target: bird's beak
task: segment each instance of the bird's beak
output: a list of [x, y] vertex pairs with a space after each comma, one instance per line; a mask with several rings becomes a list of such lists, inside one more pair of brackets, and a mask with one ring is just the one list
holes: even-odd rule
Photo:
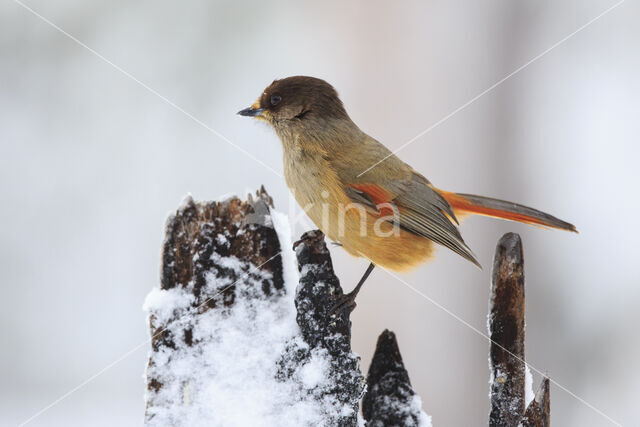
[[245, 116], [253, 117], [260, 116], [264, 110], [263, 108], [256, 108], [250, 107], [242, 110], [237, 113], [238, 115]]

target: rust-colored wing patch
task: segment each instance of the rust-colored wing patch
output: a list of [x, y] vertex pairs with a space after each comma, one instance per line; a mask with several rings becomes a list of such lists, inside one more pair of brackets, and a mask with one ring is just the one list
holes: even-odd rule
[[393, 195], [387, 190], [376, 184], [365, 183], [367, 184], [354, 184], [350, 187], [361, 193], [361, 197], [369, 200], [368, 206], [375, 209], [380, 217], [394, 215], [393, 202]]

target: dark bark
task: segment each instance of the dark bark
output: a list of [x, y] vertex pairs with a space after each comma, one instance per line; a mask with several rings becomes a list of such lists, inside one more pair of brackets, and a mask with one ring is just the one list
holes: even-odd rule
[[376, 427], [391, 426], [416, 426], [420, 424], [421, 410], [419, 406], [415, 404], [415, 393], [412, 388], [407, 371], [404, 367], [395, 334], [385, 329], [379, 337], [376, 348], [367, 377], [367, 390], [364, 396], [362, 408], [364, 417], [368, 426]]
[[519, 235], [507, 232], [500, 240], [496, 248], [492, 276], [492, 286], [489, 310], [489, 334], [491, 338], [490, 352], [491, 386], [491, 411], [489, 421], [490, 426], [516, 426], [521, 419], [525, 409], [525, 369], [524, 358], [525, 318], [523, 261], [522, 245]]
[[[193, 291], [198, 298], [204, 282], [204, 275], [213, 269], [223, 274], [230, 273], [210, 260], [210, 255], [215, 252], [221, 256], [234, 256], [241, 260], [260, 266], [261, 270], [272, 272], [274, 276], [273, 290], [278, 290], [283, 288], [282, 263], [279, 257], [267, 262], [272, 257], [280, 252], [280, 244], [274, 228], [270, 226], [269, 206], [274, 203], [263, 187], [256, 194], [256, 201], [250, 196], [245, 203], [235, 196], [223, 202], [195, 202], [189, 197], [180, 209], [166, 220], [166, 236], [163, 244], [162, 263], [161, 288], [166, 290], [177, 286], [186, 287], [194, 283]], [[232, 304], [234, 287], [225, 292], [224, 304]], [[217, 238], [225, 235], [225, 240]]]
[[496, 248], [492, 276], [492, 285], [489, 309], [489, 332], [491, 340], [490, 350], [491, 388], [491, 410], [489, 420], [490, 426], [515, 426], [520, 424], [524, 426], [547, 427], [550, 423], [549, 379], [545, 378], [540, 389], [525, 411], [525, 372], [526, 368], [524, 343], [525, 337], [525, 299], [524, 264], [521, 238], [517, 234], [507, 233], [500, 240]]
[[[305, 233], [294, 245], [301, 275], [295, 298], [295, 304], [297, 311], [297, 320], [305, 345], [296, 342], [290, 343], [281, 363], [281, 375], [288, 377], [294, 375], [297, 368], [302, 366], [316, 354], [329, 355], [328, 383], [311, 391], [317, 401], [331, 402], [327, 407], [326, 417], [327, 425], [356, 426], [360, 400], [364, 387], [363, 377], [359, 368], [359, 357], [351, 351], [351, 323], [348, 310], [331, 315], [331, 310], [339, 296], [343, 295], [343, 291], [333, 269], [329, 252], [324, 241], [324, 234], [317, 230]], [[336, 406], [352, 408], [349, 412], [334, 411]]]
[[[351, 324], [349, 311], [345, 310], [332, 315], [330, 311], [343, 291], [339, 281], [333, 270], [330, 254], [324, 241], [324, 235], [320, 230], [315, 230], [304, 233], [299, 241], [295, 242], [294, 247], [298, 261], [298, 267], [301, 274], [299, 285], [296, 292], [295, 304], [298, 312], [297, 321], [306, 342], [313, 347], [320, 345], [325, 347], [333, 354], [350, 350]], [[331, 337], [337, 334], [343, 338], [336, 343]]]
[[[282, 261], [280, 255], [280, 243], [275, 229], [271, 225], [269, 207], [273, 202], [262, 187], [256, 194], [255, 201], [249, 194], [249, 200], [244, 202], [235, 197], [222, 202], [195, 202], [190, 198], [165, 222], [166, 233], [162, 251], [161, 288], [165, 290], [179, 287], [194, 296], [191, 307], [181, 311], [175, 310], [172, 318], [162, 324], [152, 312], [149, 317], [152, 349], [148, 364], [147, 387], [149, 392], [147, 396], [147, 408], [159, 404], [153, 399], [164, 385], [162, 380], [152, 374], [155, 354], [164, 350], [194, 344], [190, 323], [183, 320], [187, 317], [192, 318], [211, 309], [232, 306], [236, 298], [247, 296], [238, 294], [238, 288], [249, 278], [270, 277], [261, 281], [261, 289], [255, 290], [259, 295], [281, 297], [284, 289]], [[246, 266], [241, 274], [236, 270], [217, 263], [214, 254], [224, 257], [233, 256]], [[207, 275], [215, 274], [220, 284], [227, 277], [230, 285], [216, 287], [207, 287]]]
[[523, 427], [548, 427], [550, 424], [550, 382], [549, 378], [544, 378], [542, 384], [533, 401], [531, 401], [524, 415], [522, 422]]

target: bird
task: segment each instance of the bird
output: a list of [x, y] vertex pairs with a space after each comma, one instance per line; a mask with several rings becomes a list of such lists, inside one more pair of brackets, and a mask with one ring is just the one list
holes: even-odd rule
[[420, 173], [399, 158], [384, 145], [361, 130], [351, 119], [333, 86], [321, 79], [307, 76], [293, 76], [273, 81], [250, 107], [241, 110], [236, 114], [255, 118], [271, 126], [281, 141], [283, 149], [283, 165], [285, 181], [297, 202], [322, 232], [351, 255], [368, 259], [369, 264], [364, 274], [352, 291], [342, 296], [332, 312], [355, 307], [355, 298], [375, 266], [399, 272], [410, 270], [432, 259], [436, 244], [447, 248], [481, 268], [477, 258], [463, 239], [458, 228], [460, 219], [468, 215], [481, 215], [557, 229], [578, 232], [575, 226], [544, 212], [518, 204], [488, 197], [447, 191], [438, 188]]

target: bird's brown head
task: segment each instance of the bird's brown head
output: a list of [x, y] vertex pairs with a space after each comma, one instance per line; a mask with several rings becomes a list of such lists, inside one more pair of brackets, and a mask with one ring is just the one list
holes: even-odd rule
[[258, 99], [251, 107], [242, 110], [237, 113], [244, 116], [250, 116], [268, 122], [277, 130], [292, 129], [325, 124], [330, 120], [349, 120], [348, 116], [334, 88], [324, 80], [312, 77], [302, 76], [294, 76], [274, 81], [266, 88]]

